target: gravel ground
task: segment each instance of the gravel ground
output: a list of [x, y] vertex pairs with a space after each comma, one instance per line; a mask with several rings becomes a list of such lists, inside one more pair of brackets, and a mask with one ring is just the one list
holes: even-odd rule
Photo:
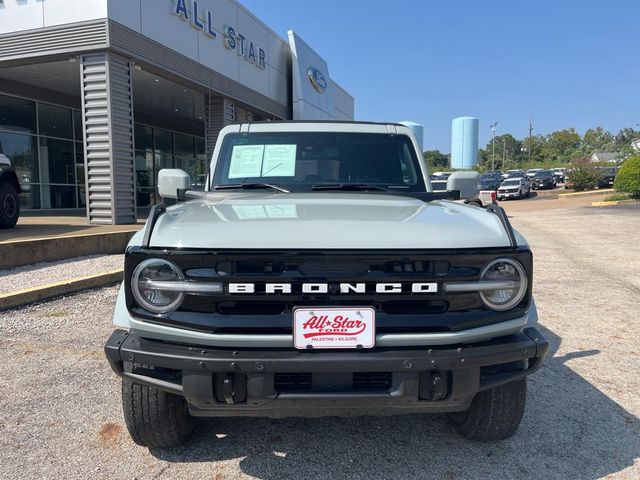
[[37, 263], [32, 265], [10, 269], [0, 270], [0, 293], [6, 293], [14, 291], [42, 286], [53, 283], [85, 276], [97, 274], [122, 268], [124, 260], [124, 255], [90, 255], [92, 256], [77, 257], [59, 261]]
[[484, 444], [467, 441], [452, 433], [442, 414], [383, 418], [265, 419], [224, 419], [203, 421], [192, 440], [182, 448], [152, 451], [133, 445], [124, 428], [119, 397], [119, 382], [106, 363], [101, 348], [109, 333], [116, 287], [102, 289], [1, 314], [1, 347], [5, 357], [0, 369], [0, 479], [63, 478], [67, 479], [152, 478], [203, 479], [259, 478], [263, 479], [334, 478], [431, 478], [444, 479], [594, 478], [640, 479], [640, 358], [638, 351], [640, 332], [640, 248], [640, 208], [601, 209], [574, 208], [553, 210], [546, 213], [513, 212], [512, 222], [531, 242], [536, 257], [535, 292], [544, 332], [552, 344], [552, 356], [545, 367], [530, 378], [527, 409], [521, 428], [513, 438], [502, 443]]

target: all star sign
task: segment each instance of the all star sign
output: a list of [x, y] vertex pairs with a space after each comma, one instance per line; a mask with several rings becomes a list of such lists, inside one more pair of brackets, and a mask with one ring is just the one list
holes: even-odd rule
[[[202, 5], [202, 2], [198, 0], [174, 0], [173, 14], [182, 20], [189, 23], [195, 28], [205, 33], [210, 39], [214, 40], [218, 37], [213, 25], [213, 13]], [[253, 42], [240, 32], [236, 32], [233, 27], [227, 26], [224, 29], [224, 44], [227, 49], [235, 51], [240, 56], [260, 69], [264, 69], [266, 65], [266, 55], [264, 49], [253, 44]]]

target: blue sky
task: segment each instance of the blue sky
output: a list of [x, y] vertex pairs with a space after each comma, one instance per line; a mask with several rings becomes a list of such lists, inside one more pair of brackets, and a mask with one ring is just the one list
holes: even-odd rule
[[529, 114], [533, 117], [534, 135], [573, 126], [582, 134], [587, 128], [599, 126], [615, 132], [626, 126], [637, 128], [640, 118], [640, 0], [563, 0], [511, 1], [359, 0], [240, 0], [246, 7], [284, 38], [291, 27], [328, 61], [330, 76], [356, 97], [356, 119], [382, 121], [414, 120], [425, 126], [425, 148], [450, 152], [450, 125], [453, 117], [465, 115], [477, 116], [480, 120], [480, 146], [486, 145], [491, 135], [489, 123], [498, 121], [498, 134], [509, 132], [520, 138], [527, 134]]

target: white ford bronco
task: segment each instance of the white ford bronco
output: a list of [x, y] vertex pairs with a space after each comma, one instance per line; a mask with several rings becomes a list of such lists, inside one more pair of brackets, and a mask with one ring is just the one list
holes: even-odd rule
[[269, 122], [227, 126], [221, 131], [212, 157], [204, 191], [193, 191], [187, 174], [178, 170], [161, 170], [157, 185], [165, 203], [153, 207], [144, 229], [133, 237], [126, 251], [124, 280], [117, 299], [114, 322], [117, 327], [104, 348], [112, 369], [122, 377], [122, 397], [125, 422], [135, 443], [153, 448], [182, 444], [194, 428], [194, 417], [370, 415], [445, 412], [456, 430], [472, 440], [499, 440], [514, 435], [524, 412], [528, 375], [540, 368], [550, 346], [538, 329], [532, 289], [532, 253], [524, 238], [512, 228], [503, 210], [492, 203], [485, 209], [455, 201], [477, 197], [477, 177], [469, 188], [469, 175], [450, 176], [447, 192], [433, 192], [426, 166], [412, 130], [402, 125], [347, 122]]

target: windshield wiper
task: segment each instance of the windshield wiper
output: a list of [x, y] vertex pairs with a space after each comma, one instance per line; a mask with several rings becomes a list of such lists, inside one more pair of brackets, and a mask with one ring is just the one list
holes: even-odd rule
[[290, 193], [290, 191], [282, 187], [273, 184], [265, 183], [241, 183], [237, 184], [226, 184], [213, 186], [214, 190], [239, 189], [255, 189], [268, 188], [284, 193]]
[[337, 184], [320, 184], [312, 186], [312, 190], [316, 191], [319, 190], [342, 190], [365, 191], [370, 190], [390, 192], [390, 189], [382, 186], [370, 184], [360, 183], [339, 183]]

